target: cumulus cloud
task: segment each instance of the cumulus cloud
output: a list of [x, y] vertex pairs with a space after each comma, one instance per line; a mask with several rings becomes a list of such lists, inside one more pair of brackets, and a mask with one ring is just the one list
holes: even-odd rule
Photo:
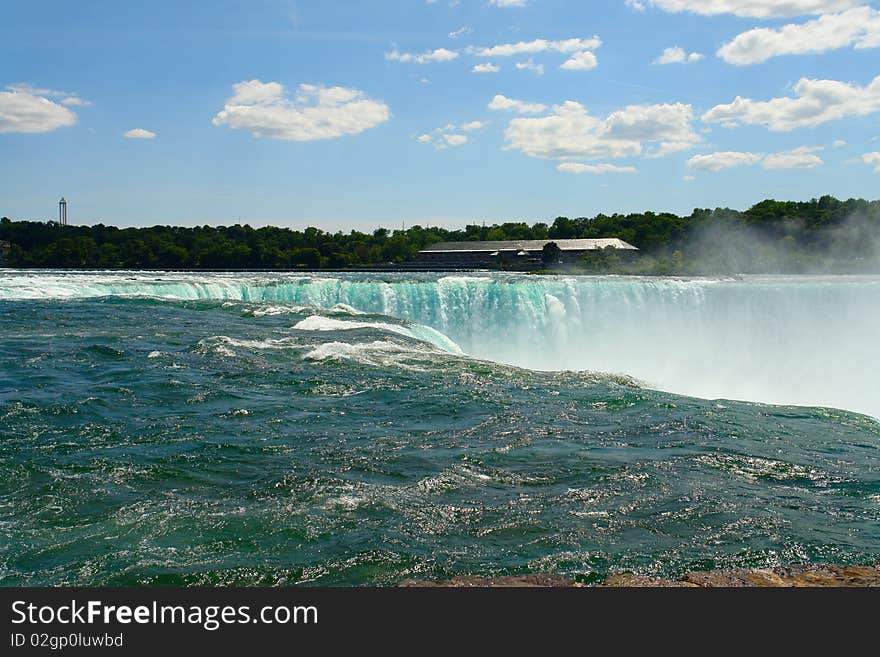
[[789, 131], [799, 128], [816, 126], [826, 122], [850, 116], [866, 116], [880, 111], [880, 75], [865, 87], [833, 80], [823, 80], [801, 79], [794, 88], [795, 97], [782, 97], [764, 101], [756, 101], [738, 96], [732, 103], [715, 106], [703, 115], [702, 120], [708, 123], [720, 123], [730, 128], [741, 124], [763, 125], [774, 131]]
[[139, 128], [135, 128], [125, 132], [123, 136], [128, 139], [148, 139], [148, 140], [156, 138], [156, 133], [145, 129]]
[[875, 172], [880, 174], [880, 152], [873, 152], [869, 153], [865, 153], [862, 157], [863, 161], [867, 164], [872, 165], [876, 165]]
[[777, 56], [817, 53], [853, 46], [858, 49], [880, 47], [880, 12], [866, 6], [835, 14], [825, 15], [802, 24], [789, 24], [776, 29], [756, 28], [743, 33], [721, 47], [716, 53], [726, 62], [737, 65], [748, 65], [760, 63]]
[[866, 0], [699, 0], [628, 0], [627, 4], [642, 10], [645, 5], [651, 5], [672, 13], [686, 12], [705, 15], [733, 14], [737, 16], [759, 18], [788, 17], [807, 15], [817, 15], [841, 11], [862, 5]]
[[234, 95], [227, 100], [223, 109], [213, 119], [213, 125], [226, 125], [251, 132], [254, 136], [296, 141], [308, 141], [334, 138], [357, 134], [389, 120], [391, 116], [390, 109], [385, 103], [370, 99], [357, 89], [341, 87], [326, 87], [308, 84], [301, 84], [294, 99], [286, 97], [283, 86], [276, 82], [264, 83], [257, 79], [233, 85]]
[[524, 7], [526, 4], [526, 0], [489, 0], [489, 4], [494, 6], [501, 7]]
[[715, 172], [740, 166], [750, 166], [760, 164], [765, 169], [769, 170], [792, 169], [809, 169], [823, 164], [823, 160], [814, 153], [823, 150], [819, 147], [803, 147], [771, 154], [730, 151], [698, 155], [689, 159], [687, 164], [690, 169], [708, 172]]
[[473, 67], [472, 72], [477, 73], [498, 73], [501, 69], [500, 67], [490, 62], [478, 64]]
[[6, 90], [10, 92], [20, 93], [47, 98], [58, 98], [61, 104], [67, 106], [89, 107], [94, 103], [80, 98], [77, 94], [59, 90], [35, 87], [29, 84], [23, 83], [12, 84], [7, 86]]
[[763, 154], [744, 152], [727, 151], [697, 155], [689, 159], [687, 164], [689, 168], [696, 170], [711, 172], [717, 172], [722, 170], [744, 165], [755, 165], [763, 159]]
[[52, 101], [47, 96], [62, 96], [66, 98], [78, 98], [70, 94], [44, 89], [39, 89], [24, 85], [9, 85], [5, 91], [0, 91], [0, 133], [42, 133], [75, 125], [77, 121], [77, 115], [61, 104]]
[[545, 70], [543, 64], [535, 64], [531, 57], [527, 60], [522, 62], [517, 62], [515, 65], [518, 70], [528, 70], [533, 72], [539, 75], [543, 75]]
[[670, 47], [665, 49], [661, 55], [652, 63], [662, 65], [700, 61], [705, 56], [700, 53], [695, 52], [687, 53], [682, 47]]
[[586, 159], [614, 159], [644, 155], [661, 157], [668, 152], [691, 147], [701, 140], [691, 127], [694, 118], [691, 106], [682, 104], [642, 105], [630, 105], [603, 118], [591, 116], [584, 106], [574, 100], [552, 107], [552, 115], [536, 118], [519, 118], [511, 120], [505, 132], [510, 148], [520, 151], [531, 157], [561, 160]]
[[530, 103], [518, 100], [508, 98], [503, 95], [497, 94], [492, 100], [488, 106], [489, 110], [512, 112], [520, 114], [537, 114], [545, 112], [548, 109], [546, 105], [538, 103]]
[[574, 38], [562, 40], [555, 40], [538, 39], [531, 41], [497, 45], [489, 47], [473, 47], [468, 49], [470, 53], [482, 57], [501, 57], [533, 54], [550, 51], [568, 54], [573, 53], [598, 49], [602, 44], [602, 40], [595, 36], [587, 39]]
[[839, 148], [847, 146], [849, 144], [844, 140], [836, 140], [832, 143], [835, 148]]
[[589, 165], [581, 163], [567, 162], [558, 165], [557, 170], [561, 172], [575, 174], [592, 174], [599, 175], [609, 173], [637, 173], [637, 169], [632, 166], [619, 166], [607, 163], [603, 163], [595, 165]]
[[765, 157], [761, 163], [762, 168], [770, 170], [781, 169], [809, 169], [823, 164], [823, 160], [814, 153], [823, 150], [817, 147], [801, 147], [789, 151], [771, 154]]
[[429, 144], [434, 146], [438, 150], [443, 150], [452, 147], [458, 147], [468, 143], [470, 138], [464, 133], [470, 133], [484, 128], [488, 123], [476, 120], [457, 125], [453, 124], [448, 124], [432, 131], [421, 135], [415, 139], [420, 143]]
[[[408, 53], [395, 50], [385, 53], [386, 60], [407, 63], [425, 64], [449, 61], [459, 58], [463, 54], [487, 59], [492, 58], [531, 55], [549, 52], [562, 53], [570, 57], [561, 67], [570, 70], [587, 70], [597, 67], [597, 56], [592, 52], [603, 44], [598, 36], [587, 38], [573, 38], [557, 40], [539, 39], [481, 47], [471, 46], [457, 50], [441, 48], [420, 53]], [[471, 70], [475, 73], [496, 73], [501, 68], [490, 62], [476, 64]], [[543, 74], [544, 66], [529, 60], [517, 64], [517, 68], [530, 70]], [[450, 38], [457, 38], [467, 32], [463, 29], [449, 34]]]
[[590, 70], [596, 68], [598, 64], [595, 54], [589, 51], [575, 53], [575, 54], [561, 65], [560, 68], [567, 70], [573, 70], [577, 71]]
[[459, 53], [445, 48], [439, 48], [418, 54], [412, 53], [402, 53], [397, 50], [392, 51], [385, 54], [386, 60], [404, 63], [410, 63], [425, 64], [449, 61], [459, 58]]

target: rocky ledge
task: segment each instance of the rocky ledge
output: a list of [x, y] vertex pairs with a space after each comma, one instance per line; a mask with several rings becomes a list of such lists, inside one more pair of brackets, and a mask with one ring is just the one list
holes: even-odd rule
[[[880, 587], [880, 566], [842, 566], [815, 564], [752, 570], [734, 569], [700, 572], [691, 572], [676, 580], [655, 578], [640, 575], [626, 574], [612, 575], [597, 586], [646, 588], [653, 587], [834, 587]], [[584, 586], [573, 579], [553, 575], [535, 574], [489, 578], [465, 576], [443, 581], [423, 581], [407, 580], [400, 583], [400, 587], [487, 588], [501, 587], [506, 588], [566, 588]]]

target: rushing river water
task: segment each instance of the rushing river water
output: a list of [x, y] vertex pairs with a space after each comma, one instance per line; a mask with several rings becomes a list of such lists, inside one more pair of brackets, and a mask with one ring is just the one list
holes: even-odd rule
[[825, 561], [852, 563], [877, 561], [880, 548], [880, 277], [697, 279], [411, 274], [236, 274], [0, 272], [0, 574], [0, 584], [390, 584], [405, 578], [532, 572], [568, 573], [589, 582], [620, 570], [672, 576], [693, 569]]

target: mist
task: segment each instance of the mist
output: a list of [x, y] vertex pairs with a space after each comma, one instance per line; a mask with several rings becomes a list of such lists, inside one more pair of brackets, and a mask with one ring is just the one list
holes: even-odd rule
[[601, 278], [554, 281], [546, 279], [503, 291], [505, 299], [492, 298], [491, 282], [458, 281], [455, 293], [445, 293], [446, 309], [441, 318], [407, 312], [413, 320], [433, 323], [472, 356], [539, 370], [587, 370], [630, 375], [651, 388], [708, 399], [729, 399], [786, 405], [834, 407], [880, 417], [880, 342], [876, 338], [880, 317], [880, 279], [873, 277], [749, 277], [736, 280], [700, 280]]
[[727, 274], [792, 274], [880, 273], [880, 223], [875, 213], [862, 209], [845, 215], [842, 220], [818, 224], [795, 214], [787, 219], [770, 223], [749, 220], [748, 216], [724, 210], [716, 210], [703, 220], [694, 224], [690, 231], [677, 243], [676, 248], [684, 255], [686, 273], [708, 275]]

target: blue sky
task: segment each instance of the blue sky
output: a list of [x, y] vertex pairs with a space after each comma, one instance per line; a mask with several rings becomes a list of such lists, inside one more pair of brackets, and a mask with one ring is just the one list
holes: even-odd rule
[[327, 230], [523, 220], [648, 210], [688, 212], [695, 207], [746, 207], [764, 198], [807, 199], [825, 194], [877, 198], [880, 174], [880, 3], [858, 0], [609, 0], [590, 2], [555, 0], [400, 0], [367, 1], [267, 0], [198, 2], [154, 0], [7, 1], [0, 3], [0, 215], [35, 219], [54, 218], [60, 195], [68, 197], [70, 222], [120, 225], [189, 224], [316, 225]]

